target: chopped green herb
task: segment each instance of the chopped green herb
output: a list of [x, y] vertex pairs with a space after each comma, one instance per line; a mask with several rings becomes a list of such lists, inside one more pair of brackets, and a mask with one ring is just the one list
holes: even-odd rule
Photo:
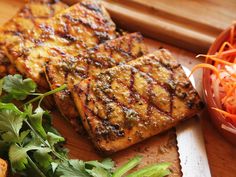
[[[19, 75], [9, 76], [0, 79], [0, 154], [8, 153], [8, 159], [11, 165], [11, 172], [26, 175], [24, 176], [45, 177], [122, 177], [141, 162], [141, 157], [137, 156], [132, 159], [116, 170], [114, 168], [114, 162], [108, 158], [100, 162], [98, 161], [89, 161], [85, 162], [81, 160], [73, 159], [68, 158], [66, 149], [60, 146], [60, 143], [64, 142], [64, 138], [54, 129], [51, 123], [51, 117], [48, 111], [42, 109], [40, 105], [41, 102], [44, 97], [60, 91], [67, 87], [64, 85], [56, 89], [43, 94], [41, 93], [35, 93], [36, 85], [31, 79], [24, 79]], [[170, 172], [168, 168], [170, 164], [166, 163], [162, 163], [162, 164], [150, 166], [129, 175], [127, 177], [162, 177], [168, 175]], [[5, 101], [18, 100], [24, 101], [29, 95], [36, 97], [18, 107], [12, 103], [8, 103]], [[38, 106], [37, 104], [35, 110], [31, 103], [38, 101]]]

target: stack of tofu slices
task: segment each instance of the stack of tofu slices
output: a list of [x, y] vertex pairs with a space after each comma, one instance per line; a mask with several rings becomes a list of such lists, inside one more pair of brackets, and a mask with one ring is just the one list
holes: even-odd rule
[[124, 34], [116, 33], [116, 27], [99, 0], [83, 0], [70, 7], [59, 1], [54, 2], [47, 0], [31, 0], [9, 21], [0, 29], [0, 69], [1, 77], [7, 74], [19, 73], [34, 80], [41, 90], [54, 89], [66, 84], [68, 88], [54, 95], [55, 102], [62, 115], [68, 120], [79, 133], [86, 131], [97, 148], [106, 153], [111, 153], [125, 148], [168, 129], [174, 126], [182, 120], [192, 116], [202, 109], [202, 103], [197, 92], [192, 86], [181, 67], [168, 51], [163, 49], [148, 54], [140, 33]]

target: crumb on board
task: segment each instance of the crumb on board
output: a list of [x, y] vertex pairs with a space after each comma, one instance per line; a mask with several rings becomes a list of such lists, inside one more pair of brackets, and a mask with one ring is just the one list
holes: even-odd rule
[[171, 148], [176, 146], [176, 137], [175, 133], [170, 133], [166, 144], [161, 145], [158, 150], [159, 153], [161, 154], [165, 153], [169, 151], [170, 148], [171, 150]]

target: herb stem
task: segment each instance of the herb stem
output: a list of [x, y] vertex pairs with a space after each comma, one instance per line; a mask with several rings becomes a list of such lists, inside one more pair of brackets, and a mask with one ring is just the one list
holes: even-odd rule
[[134, 157], [134, 158], [130, 160], [126, 163], [117, 169], [114, 173], [112, 177], [122, 177], [122, 175], [123, 175], [133, 168], [139, 164], [142, 158], [141, 156], [138, 156]]
[[25, 102], [26, 105], [32, 103], [45, 97], [60, 91], [64, 90], [67, 86], [65, 84], [55, 89], [40, 95], [32, 99], [26, 103]]
[[45, 177], [47, 176], [45, 175], [44, 174], [37, 166], [29, 156], [27, 154], [27, 159], [30, 165], [34, 170], [35, 168], [35, 171], [40, 175], [38, 176]]
[[68, 161], [68, 159], [66, 159], [66, 158], [62, 156], [54, 150], [52, 150], [52, 153], [58, 158], [62, 161]]
[[24, 120], [24, 121], [29, 127], [32, 131], [40, 140], [44, 145], [50, 148], [52, 153], [58, 158], [63, 161], [67, 161], [67, 159], [62, 156], [58, 153], [48, 144], [44, 141], [44, 140], [35, 130], [27, 120]]
[[41, 93], [31, 93], [28, 95], [37, 96], [44, 95]]
[[166, 176], [170, 174], [170, 170], [168, 168], [170, 165], [170, 163], [164, 162], [165, 163], [161, 163], [145, 167], [142, 169], [132, 173], [126, 176], [127, 177], [136, 177], [151, 176], [155, 176], [162, 177]]

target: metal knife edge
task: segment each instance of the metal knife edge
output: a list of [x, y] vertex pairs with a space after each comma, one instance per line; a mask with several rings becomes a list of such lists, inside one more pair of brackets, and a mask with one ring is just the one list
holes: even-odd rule
[[[207, 157], [203, 135], [199, 117], [202, 114], [200, 114], [192, 118], [181, 123], [180, 125], [176, 126], [176, 130], [177, 144], [178, 150], [181, 169], [182, 175], [184, 177], [211, 177], [211, 174]], [[188, 75], [190, 74], [190, 70], [187, 68], [183, 66], [184, 71]], [[195, 81], [193, 77], [191, 75], [190, 80], [191, 81], [193, 86], [195, 87]]]

